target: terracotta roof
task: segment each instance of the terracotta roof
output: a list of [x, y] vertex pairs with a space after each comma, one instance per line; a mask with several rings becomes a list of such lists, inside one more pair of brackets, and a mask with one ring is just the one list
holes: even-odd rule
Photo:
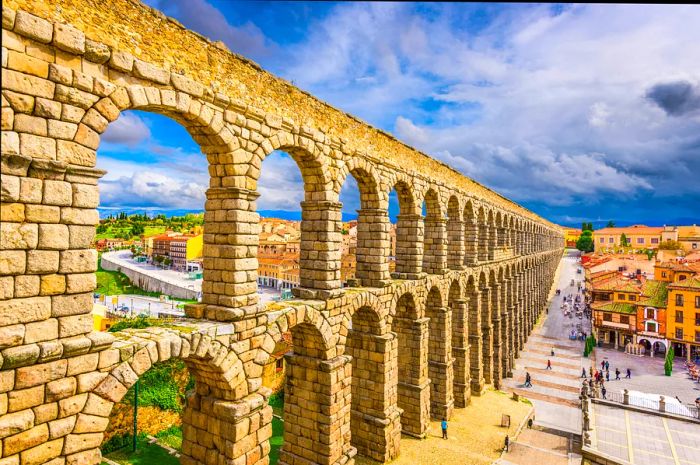
[[618, 313], [629, 314], [636, 314], [636, 309], [635, 305], [631, 304], [624, 303], [606, 302], [599, 302], [591, 305], [591, 308], [595, 310], [602, 311]]
[[642, 286], [642, 293], [644, 297], [636, 303], [639, 305], [657, 307], [667, 307], [667, 301], [668, 291], [667, 289], [668, 283], [662, 281], [648, 280]]
[[693, 277], [688, 279], [674, 283], [669, 284], [669, 288], [673, 289], [696, 290], [700, 290], [700, 278], [696, 277]]
[[649, 235], [660, 235], [663, 230], [663, 227], [651, 227], [643, 225], [634, 225], [627, 227], [623, 227], [605, 228], [594, 231], [594, 235], [597, 234], [603, 234], [616, 235], [620, 234]]
[[630, 279], [618, 275], [607, 279], [601, 279], [598, 281], [592, 283], [593, 291], [611, 291], [622, 292], [639, 293], [641, 292], [642, 284]]

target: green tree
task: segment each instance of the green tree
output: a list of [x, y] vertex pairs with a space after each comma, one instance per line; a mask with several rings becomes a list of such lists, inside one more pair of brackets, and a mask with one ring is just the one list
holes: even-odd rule
[[674, 356], [675, 356], [673, 347], [671, 347], [667, 352], [664, 364], [664, 371], [666, 376], [671, 376], [672, 371], [673, 367], [673, 362]]
[[145, 231], [143, 224], [139, 223], [135, 223], [131, 228], [131, 235], [134, 236], [141, 236]]
[[592, 252], [594, 249], [594, 243], [591, 231], [585, 230], [580, 236], [576, 243], [576, 248], [583, 252]]
[[678, 250], [682, 249], [682, 246], [680, 242], [672, 240], [666, 240], [668, 241], [664, 241], [659, 244], [658, 248], [662, 250]]
[[629, 247], [629, 241], [624, 233], [622, 233], [620, 239], [620, 246], [623, 247]]
[[606, 225], [607, 228], [612, 228], [616, 227], [615, 222], [613, 220], [609, 220], [607, 224]]

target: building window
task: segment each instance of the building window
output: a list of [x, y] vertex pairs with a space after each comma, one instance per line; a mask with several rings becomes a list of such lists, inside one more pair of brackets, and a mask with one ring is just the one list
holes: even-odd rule
[[629, 298], [630, 301], [636, 301], [636, 296], [634, 295], [630, 295]]
[[695, 308], [700, 308], [700, 296], [696, 296], [695, 299]]
[[608, 242], [610, 243], [614, 243], [614, 238], [612, 237], [610, 237]]
[[656, 319], [655, 314], [655, 309], [651, 308], [646, 308], [645, 311], [645, 318], [652, 319]]
[[637, 243], [639, 244], [643, 244], [645, 243], [645, 239], [643, 238], [637, 238]]
[[682, 340], [683, 338], [683, 329], [681, 328], [676, 328], [675, 333], [675, 338], [678, 339]]
[[625, 294], [618, 294], [618, 299], [621, 300], [625, 300]]
[[651, 238], [651, 244], [657, 244], [659, 243], [659, 239], [657, 238]]
[[695, 331], [695, 342], [700, 342], [700, 331]]
[[604, 313], [603, 316], [603, 321], [612, 321], [612, 315], [608, 313]]
[[682, 294], [677, 294], [675, 297], [675, 305], [678, 306], [682, 306], [684, 305], [684, 301], [683, 296]]
[[675, 322], [678, 323], [683, 323], [683, 311], [676, 311], [675, 316]]
[[667, 277], [667, 273], [665, 271], [661, 273], [662, 277], [665, 278]]
[[657, 323], [653, 322], [646, 322], [646, 331], [649, 332], [657, 332]]
[[695, 326], [700, 326], [700, 313], [695, 313]]
[[601, 237], [599, 241], [601, 244], [605, 242], [605, 239]]
[[679, 282], [684, 280], [688, 277], [685, 275], [680, 275], [678, 280]]
[[627, 315], [621, 315], [620, 318], [620, 322], [624, 324], [629, 324], [629, 316]]
[[284, 358], [280, 358], [276, 360], [276, 372], [279, 372], [283, 370], [284, 368]]

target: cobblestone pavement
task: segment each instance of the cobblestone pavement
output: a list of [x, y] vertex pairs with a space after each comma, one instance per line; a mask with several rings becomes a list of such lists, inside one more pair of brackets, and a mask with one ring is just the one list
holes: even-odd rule
[[580, 452], [581, 446], [580, 441], [575, 434], [539, 427], [524, 429], [518, 437], [516, 442], [512, 443], [508, 450], [494, 465], [571, 465], [580, 463]]

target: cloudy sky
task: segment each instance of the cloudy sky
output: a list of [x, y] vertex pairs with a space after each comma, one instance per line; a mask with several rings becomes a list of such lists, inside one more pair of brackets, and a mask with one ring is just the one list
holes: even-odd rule
[[[256, 2], [252, 3], [210, 0], [148, 0], [151, 5], [210, 38], [223, 41], [233, 51], [246, 56], [320, 98], [387, 131], [553, 221], [564, 224], [613, 219], [620, 223], [700, 223], [700, 7], [692, 5], [665, 6], [436, 4]], [[202, 208], [207, 182], [206, 163], [188, 134], [175, 123], [157, 115], [128, 111], [107, 129], [100, 150], [99, 165], [110, 172], [102, 183], [102, 203], [109, 207]], [[263, 163], [259, 210], [297, 210], [302, 194], [300, 174], [289, 157], [276, 153]], [[358, 209], [355, 186], [344, 187], [345, 211]]]

